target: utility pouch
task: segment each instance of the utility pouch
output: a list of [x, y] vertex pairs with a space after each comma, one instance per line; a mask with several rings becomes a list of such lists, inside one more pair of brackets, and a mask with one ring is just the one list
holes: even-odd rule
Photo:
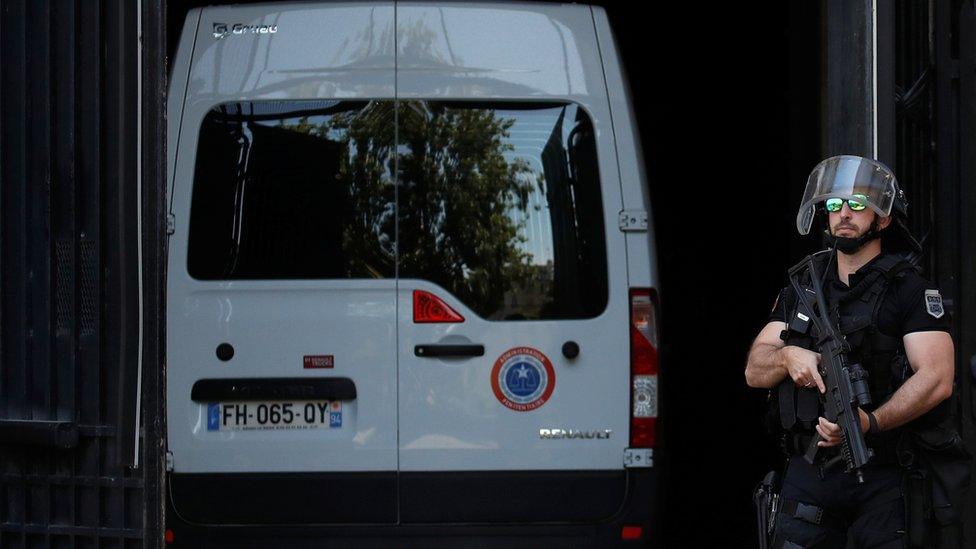
[[924, 470], [916, 468], [907, 471], [905, 478], [905, 485], [906, 525], [910, 548], [926, 548], [926, 543], [930, 536], [929, 525], [932, 515], [931, 492], [931, 480]]
[[810, 327], [810, 320], [808, 316], [802, 313], [797, 311], [790, 320], [788, 324], [788, 329], [793, 332], [800, 334], [809, 335]]
[[908, 471], [908, 533], [913, 547], [953, 547], [954, 540], [960, 537], [964, 505], [970, 484], [972, 471], [972, 459], [957, 431], [943, 423], [929, 426], [909, 426], [899, 443], [898, 460]]

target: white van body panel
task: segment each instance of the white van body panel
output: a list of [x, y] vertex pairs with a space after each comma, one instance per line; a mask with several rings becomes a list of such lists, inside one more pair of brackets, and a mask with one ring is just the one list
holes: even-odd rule
[[[622, 470], [624, 449], [628, 446], [630, 391], [628, 286], [655, 286], [649, 233], [622, 233], [617, 224], [621, 209], [648, 208], [631, 111], [604, 14], [587, 6], [550, 4], [388, 3], [283, 4], [213, 7], [191, 13], [184, 34], [196, 32], [193, 52], [179, 51], [191, 65], [186, 78], [186, 99], [171, 96], [170, 120], [182, 119], [177, 143], [171, 142], [175, 228], [169, 246], [167, 384], [169, 446], [176, 472], [271, 472], [555, 470]], [[232, 101], [334, 99], [394, 99], [409, 100], [570, 101], [584, 108], [595, 129], [606, 244], [608, 303], [599, 317], [578, 320], [500, 321], [482, 319], [442, 287], [419, 279], [351, 280], [201, 281], [187, 274], [188, 223], [198, 136], [203, 119], [214, 106]], [[200, 378], [322, 376], [322, 371], [301, 369], [304, 354], [333, 354], [337, 365], [327, 375], [351, 377], [357, 385], [358, 399], [343, 404], [343, 427], [337, 430], [208, 432], [205, 404], [190, 402], [192, 384]], [[538, 349], [552, 362], [556, 389], [539, 409], [519, 413], [501, 405], [492, 390], [490, 374], [497, 357], [519, 345]], [[412, 320], [412, 290], [432, 291], [467, 319], [461, 324], [415, 324]], [[486, 347], [483, 357], [459, 359], [418, 358], [414, 354], [415, 344], [476, 343]], [[214, 38], [217, 24], [276, 25], [275, 33]], [[541, 439], [540, 428], [610, 433], [608, 438]], [[225, 363], [216, 359], [214, 348], [225, 341], [235, 346], [235, 358]], [[579, 357], [566, 360], [560, 348], [567, 340], [580, 343]]]
[[[174, 455], [175, 472], [344, 471], [396, 470], [395, 335], [394, 316], [393, 281], [330, 281], [271, 283], [264, 281], [207, 282], [179, 281], [169, 283], [183, 298], [170, 302], [169, 363], [194, 366], [169, 370], [167, 392], [172, 396], [168, 412], [169, 449]], [[207, 430], [207, 405], [188, 401], [193, 382], [201, 378], [318, 377], [321, 371], [302, 369], [303, 354], [335, 355], [334, 374], [352, 378], [358, 388], [358, 399], [342, 403], [342, 429], [211, 432]], [[224, 341], [235, 347], [235, 358], [224, 364], [215, 357], [214, 348]]]
[[[569, 101], [584, 107], [595, 129], [605, 228], [609, 297], [606, 309], [597, 318], [574, 320], [494, 321], [482, 319], [443, 289], [423, 280], [399, 280], [399, 360], [400, 470], [407, 471], [622, 469], [623, 453], [629, 442], [629, 337], [625, 240], [616, 223], [622, 203], [607, 93], [590, 7], [576, 5], [497, 3], [431, 4], [398, 2], [398, 98], [495, 101]], [[529, 412], [512, 411], [500, 404], [491, 387], [491, 372], [497, 358], [511, 348], [525, 345], [541, 351], [553, 364], [556, 388], [546, 404]], [[444, 299], [467, 319], [461, 324], [414, 324], [411, 318], [412, 290], [427, 290]], [[415, 344], [477, 343], [485, 345], [485, 356], [459, 359], [418, 358], [413, 351]], [[539, 429], [559, 429], [611, 433], [607, 439], [542, 439]], [[580, 344], [580, 356], [569, 361], [560, 350], [567, 340]]]
[[[198, 32], [188, 93], [197, 104], [211, 105], [234, 99], [393, 98], [394, 86], [393, 2], [337, 3], [332, 4], [292, 3], [210, 7], [204, 9]], [[276, 32], [264, 34], [229, 34], [219, 39], [214, 39], [214, 24], [275, 26]]]
[[[627, 361], [629, 348], [621, 342], [620, 331], [608, 329], [610, 325], [626, 322], [626, 312], [612, 299], [605, 313], [596, 319], [547, 321], [491, 321], [482, 319], [439, 287], [425, 281], [408, 279], [400, 281], [400, 471], [449, 471], [622, 469], [622, 455], [628, 441], [629, 420], [628, 369], [614, 366]], [[555, 390], [547, 402], [536, 410], [525, 412], [511, 411], [499, 402], [492, 390], [491, 377], [494, 361], [507, 350], [524, 345], [541, 351], [551, 362], [555, 372]], [[463, 324], [412, 324], [410, 304], [412, 289], [426, 290], [444, 298], [447, 304], [467, 318]], [[484, 344], [485, 356], [472, 358], [421, 358], [414, 356], [414, 345], [427, 343], [442, 344]], [[540, 429], [560, 429], [609, 434], [608, 438], [541, 439]], [[566, 341], [577, 341], [581, 348], [579, 357], [568, 361], [560, 349]], [[611, 292], [622, 288], [610, 286]]]
[[[197, 33], [176, 156], [172, 200], [176, 232], [170, 237], [168, 271], [167, 372], [168, 445], [176, 472], [249, 472], [388, 471], [397, 469], [395, 280], [355, 280], [201, 281], [188, 276], [187, 259], [190, 202], [196, 159], [197, 143], [202, 120], [214, 106], [232, 101], [338, 98], [392, 98], [394, 94], [393, 2], [369, 4], [275, 4], [270, 14], [268, 6], [215, 7], [202, 9], [198, 27], [188, 16], [187, 31], [193, 26]], [[208, 432], [205, 403], [190, 402], [191, 387], [200, 378], [317, 377], [348, 376], [357, 385], [358, 399], [343, 403], [343, 424], [339, 429]], [[214, 24], [278, 25], [275, 33], [214, 38]], [[335, 355], [335, 368], [327, 371], [303, 369], [303, 355]], [[234, 345], [235, 357], [227, 363], [217, 360], [215, 346], [224, 342]]]
[[168, 198], [172, 200], [176, 175], [175, 168], [183, 117], [183, 110], [190, 67], [201, 9], [194, 9], [188, 13], [179, 44], [176, 52], [172, 70], [170, 75], [169, 92], [167, 99], [167, 114], [169, 129], [167, 133], [167, 173], [170, 178], [168, 189]]
[[397, 2], [398, 94], [400, 98], [536, 98], [598, 99], [606, 95], [590, 9], [586, 6], [565, 4], [493, 3], [464, 2], [459, 3]]
[[653, 235], [653, 217], [650, 205], [649, 188], [630, 90], [621, 69], [622, 65], [605, 10], [601, 7], [592, 7], [593, 19], [602, 58], [616, 144], [616, 154], [618, 159], [624, 210], [644, 210], [647, 214], [648, 232], [627, 232], [628, 276], [631, 287], [659, 288], [656, 263], [653, 259], [657, 257]]

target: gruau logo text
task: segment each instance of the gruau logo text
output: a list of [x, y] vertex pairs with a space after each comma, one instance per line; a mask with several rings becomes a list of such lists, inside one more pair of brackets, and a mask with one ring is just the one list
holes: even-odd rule
[[219, 23], [215, 22], [213, 25], [213, 35], [214, 39], [220, 39], [230, 35], [235, 35], [239, 36], [247, 34], [273, 34], [277, 32], [277, 25], [248, 25], [239, 23], [233, 24]]

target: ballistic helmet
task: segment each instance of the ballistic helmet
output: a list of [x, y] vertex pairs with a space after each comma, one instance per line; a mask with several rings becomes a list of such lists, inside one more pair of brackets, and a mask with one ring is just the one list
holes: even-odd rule
[[880, 217], [888, 217], [894, 211], [904, 216], [907, 216], [907, 202], [892, 171], [879, 161], [862, 157], [849, 155], [842, 155], [828, 158], [819, 163], [813, 170], [809, 176], [796, 220], [797, 229], [801, 235], [808, 235], [819, 204], [831, 198], [847, 199], [866, 204]]
[[[884, 164], [876, 160], [850, 155], [841, 155], [825, 159], [815, 167], [808, 178], [796, 223], [798, 231], [803, 235], [808, 234], [820, 203], [826, 202], [829, 209], [831, 199], [849, 200], [850, 205], [856, 204], [871, 208], [880, 219], [894, 215], [892, 226], [897, 229], [891, 235], [904, 242], [902, 247], [920, 254], [921, 248], [907, 226], [907, 201], [904, 193], [899, 187], [893, 172]], [[889, 231], [879, 231], [873, 226], [868, 232], [856, 238], [836, 237], [826, 230], [824, 236], [828, 245], [847, 253], [853, 253], [870, 240], [881, 237], [881, 232], [889, 235]]]

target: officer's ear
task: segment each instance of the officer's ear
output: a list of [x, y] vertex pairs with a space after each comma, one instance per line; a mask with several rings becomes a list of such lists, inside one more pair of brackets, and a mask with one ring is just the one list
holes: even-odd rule
[[891, 222], [892, 221], [892, 217], [890, 215], [885, 217], [880, 217], [879, 221], [878, 222], [878, 230], [882, 230], [886, 228]]

